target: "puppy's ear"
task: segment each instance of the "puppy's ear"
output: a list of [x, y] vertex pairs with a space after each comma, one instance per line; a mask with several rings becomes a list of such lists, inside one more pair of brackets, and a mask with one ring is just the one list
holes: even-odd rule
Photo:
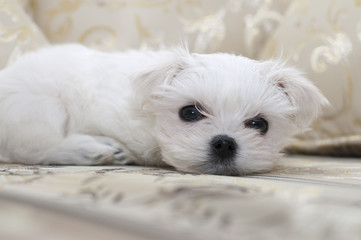
[[296, 112], [294, 116], [294, 120], [296, 124], [301, 130], [305, 130], [319, 115], [323, 106], [328, 106], [329, 104], [328, 100], [324, 97], [318, 88], [310, 81], [304, 77], [302, 73], [298, 70], [294, 68], [290, 67], [285, 67], [285, 63], [276, 62], [268, 62], [262, 63], [268, 65], [267, 74], [267, 78], [281, 91], [287, 96], [291, 104], [296, 108]]
[[189, 52], [187, 48], [180, 47], [169, 51], [160, 52], [154, 55], [154, 63], [149, 64], [142, 70], [134, 76], [133, 81], [133, 85], [136, 96], [140, 104], [144, 107], [149, 101], [155, 91], [159, 89], [159, 87], [164, 87], [171, 84], [173, 79], [188, 66], [193, 58]]

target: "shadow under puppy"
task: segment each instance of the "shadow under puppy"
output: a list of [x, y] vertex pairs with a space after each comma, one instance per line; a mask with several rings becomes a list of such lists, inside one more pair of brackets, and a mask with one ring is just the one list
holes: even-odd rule
[[316, 87], [294, 68], [290, 68], [277, 61], [260, 62], [243, 57], [226, 54], [190, 54], [186, 49], [178, 48], [169, 51], [147, 52], [103, 53], [75, 44], [45, 48], [24, 56], [14, 64], [0, 72], [0, 162], [38, 164], [66, 164], [85, 165], [112, 164], [171, 165], [180, 171], [212, 174], [237, 175], [270, 170], [280, 156], [280, 152], [290, 140], [291, 136], [306, 129], [317, 116], [327, 101]]

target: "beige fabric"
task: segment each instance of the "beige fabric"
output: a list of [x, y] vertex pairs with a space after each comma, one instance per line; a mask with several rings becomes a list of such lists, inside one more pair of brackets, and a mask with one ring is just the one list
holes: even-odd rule
[[290, 2], [286, 0], [275, 1], [271, 0], [248, 1], [232, 0], [225, 1], [211, 0], [137, 0], [131, 1], [125, 0], [92, 1], [36, 0], [35, 20], [51, 41], [55, 43], [71, 41], [80, 42], [86, 45], [103, 50], [115, 50], [133, 48], [157, 48], [176, 44], [187, 41], [191, 50], [198, 52], [206, 52], [221, 51], [241, 53], [249, 55], [256, 55], [268, 36], [275, 28], [281, 19], [282, 13]]
[[47, 40], [37, 26], [31, 20], [28, 15], [24, 10], [27, 5], [27, 1], [21, 1], [1, 0], [0, 3], [0, 69], [11, 63], [26, 52], [32, 51], [39, 47], [47, 44]]
[[312, 153], [361, 156], [361, 66], [361, 2], [354, 0], [339, 1], [321, 0], [316, 2], [311, 0], [294, 1], [285, 15], [284, 20], [275, 33], [268, 41], [263, 50], [262, 57], [278, 56], [281, 51], [284, 58], [294, 65], [302, 68], [306, 73], [320, 88], [332, 104], [332, 108], [326, 109], [324, 116], [314, 124], [313, 129], [300, 137], [301, 141], [296, 142], [291, 150]]
[[[210, 52], [219, 51], [239, 53], [252, 57], [257, 55], [261, 47], [282, 19], [282, 14], [289, 4], [289, 0], [269, 0], [249, 1], [231, 0], [227, 1], [209, 0], [156, 0], [152, 1], [142, 0], [131, 1], [125, 0], [91, 1], [79, 0], [70, 1], [66, 0], [2, 0], [0, 7], [0, 23], [8, 23], [0, 29], [5, 37], [11, 34], [12, 38], [0, 38], [0, 50], [5, 51], [0, 62], [0, 67], [4, 67], [9, 56], [12, 52], [16, 52], [10, 61], [20, 55], [45, 44], [44, 38], [37, 28], [41, 29], [52, 43], [79, 42], [93, 48], [104, 50], [122, 50], [130, 48], [139, 48], [143, 49], [152, 48], [158, 49], [167, 46], [173, 46], [184, 42], [188, 42], [190, 50], [197, 52]], [[32, 19], [24, 14], [24, 8]], [[20, 32], [25, 35], [22, 38], [18, 37]], [[17, 16], [14, 23], [14, 16]], [[14, 28], [18, 30], [14, 33]]]
[[16, 196], [0, 193], [0, 221], [2, 225], [0, 227], [0, 238], [3, 240], [100, 240], [151, 240], [147, 236], [143, 236], [139, 233], [121, 227], [119, 223], [116, 228], [111, 226], [104, 226], [104, 224], [97, 222], [97, 218], [87, 219], [82, 218], [81, 214], [75, 216], [71, 213], [76, 211], [75, 207], [68, 208], [64, 207], [60, 208], [57, 204], [50, 203], [51, 206], [47, 206], [48, 202], [39, 200], [32, 202], [25, 196]]
[[[149, 239], [245, 239], [299, 239], [318, 240], [359, 239], [361, 235], [361, 210], [359, 206], [361, 199], [361, 161], [350, 159], [344, 161], [328, 158], [306, 158], [294, 157], [283, 159], [273, 173], [244, 177], [234, 177], [186, 174], [164, 169], [131, 166], [70, 167], [6, 165], [0, 165], [0, 202], [10, 201], [13, 205], [6, 203], [6, 207], [0, 207], [0, 239], [12, 239], [17, 236], [21, 239], [36, 239], [40, 235], [44, 239], [54, 239], [54, 236], [66, 236], [75, 240], [78, 235], [89, 237], [81, 239], [104, 239], [98, 234], [103, 234], [109, 240], [115, 231], [122, 232]], [[93, 236], [81, 232], [88, 225]], [[36, 215], [23, 206], [35, 206]], [[113, 231], [104, 231], [106, 227], [110, 227]], [[68, 226], [73, 224], [73, 230]]]

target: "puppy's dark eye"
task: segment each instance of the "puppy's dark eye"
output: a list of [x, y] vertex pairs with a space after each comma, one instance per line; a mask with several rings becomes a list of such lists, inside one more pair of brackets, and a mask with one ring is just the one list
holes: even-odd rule
[[268, 124], [267, 119], [266, 121], [263, 117], [257, 116], [253, 118], [248, 120], [245, 122], [245, 126], [248, 128], [252, 128], [257, 130], [262, 134], [260, 135], [265, 135], [267, 133], [268, 129]]
[[179, 114], [180, 118], [184, 121], [189, 122], [193, 122], [201, 120], [201, 119], [205, 116], [201, 114], [198, 109], [195, 105], [189, 105], [180, 109]]

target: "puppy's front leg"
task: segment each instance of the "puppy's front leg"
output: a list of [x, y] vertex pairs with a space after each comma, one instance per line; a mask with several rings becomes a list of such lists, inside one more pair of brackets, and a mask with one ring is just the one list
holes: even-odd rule
[[102, 136], [94, 136], [78, 134], [74, 134], [65, 138], [61, 143], [45, 153], [41, 158], [42, 159], [41, 163], [46, 164], [65, 164], [84, 165], [117, 164], [128, 164], [133, 162], [129, 155], [121, 144], [111, 138]]
[[37, 138], [38, 140], [32, 140], [24, 138], [14, 144], [12, 149], [9, 155], [9, 159], [1, 159], [2, 161], [7, 162], [30, 164], [84, 165], [118, 164], [129, 164], [134, 162], [131, 154], [118, 142], [112, 138], [101, 136], [93, 136], [82, 134], [73, 134], [63, 137], [56, 135], [48, 135], [48, 138], [42, 137]]

